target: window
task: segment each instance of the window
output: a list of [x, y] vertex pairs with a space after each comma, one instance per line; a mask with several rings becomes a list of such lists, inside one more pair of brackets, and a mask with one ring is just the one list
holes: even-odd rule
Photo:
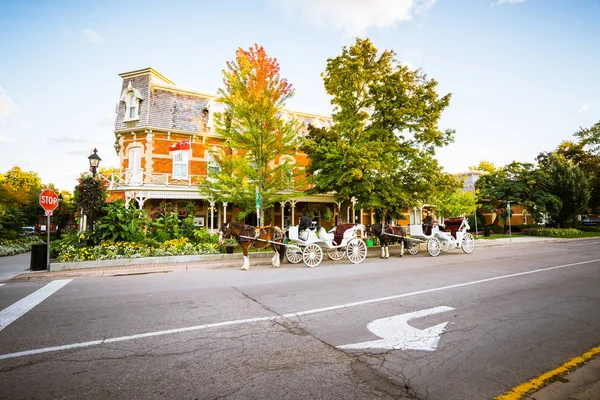
[[128, 99], [127, 109], [128, 113], [128, 119], [132, 120], [133, 119], [137, 119], [138, 115], [138, 101], [133, 92], [130, 92]]
[[182, 150], [178, 151], [172, 151], [173, 161], [173, 178], [179, 179], [188, 177], [188, 170], [189, 150]]
[[220, 165], [218, 164], [214, 158], [213, 154], [210, 151], [208, 154], [208, 173], [219, 173], [221, 169]]
[[134, 121], [139, 119], [140, 103], [143, 99], [141, 95], [140, 91], [132, 87], [131, 80], [127, 87], [123, 92], [120, 100], [125, 103], [125, 112], [123, 121]]

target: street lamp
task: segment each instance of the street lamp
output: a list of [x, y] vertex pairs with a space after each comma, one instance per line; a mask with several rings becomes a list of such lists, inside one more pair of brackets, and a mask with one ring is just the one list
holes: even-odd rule
[[[92, 153], [88, 158], [92, 175], [94, 178], [96, 175], [97, 169], [101, 160], [101, 159], [97, 154], [97, 150], [98, 149], [94, 148]], [[88, 223], [88, 228], [90, 232], [92, 232], [94, 228], [94, 215], [95, 211], [91, 210], [90, 212]]]
[[90, 169], [94, 178], [96, 175], [97, 169], [101, 160], [101, 159], [97, 154], [97, 150], [95, 147], [93, 150], [93, 154], [91, 154], [88, 158], [90, 166]]

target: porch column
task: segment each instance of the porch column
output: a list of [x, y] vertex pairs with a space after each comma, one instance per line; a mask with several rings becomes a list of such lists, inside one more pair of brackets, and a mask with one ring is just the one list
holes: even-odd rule
[[228, 204], [228, 202], [223, 202], [223, 223], [224, 225], [227, 221], [226, 220], [226, 212]]
[[294, 225], [295, 219], [295, 207], [298, 201], [296, 200], [289, 200], [289, 201], [291, 205], [291, 225]]
[[214, 211], [215, 201], [211, 201], [209, 202], [210, 208], [210, 222], [211, 220], [210, 229], [211, 233], [214, 229]]
[[285, 207], [286, 201], [280, 201], [281, 211], [281, 228], [284, 229], [285, 227], [285, 214], [284, 216], [285, 211]]
[[145, 166], [144, 170], [145, 172], [143, 182], [146, 183], [152, 183], [153, 165], [152, 166], [153, 160], [153, 135], [152, 130], [146, 130], [145, 157]]

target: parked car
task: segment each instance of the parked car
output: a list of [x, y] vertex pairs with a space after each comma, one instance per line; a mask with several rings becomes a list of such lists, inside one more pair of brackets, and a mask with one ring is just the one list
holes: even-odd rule
[[30, 236], [35, 235], [36, 232], [34, 227], [23, 227], [22, 237], [23, 236]]
[[600, 225], [600, 217], [587, 217], [582, 220], [582, 225], [585, 226], [593, 226]]

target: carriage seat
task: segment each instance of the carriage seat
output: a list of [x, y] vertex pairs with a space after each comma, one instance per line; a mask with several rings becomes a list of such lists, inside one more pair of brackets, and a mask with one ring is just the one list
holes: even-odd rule
[[351, 228], [355, 227], [358, 224], [352, 223], [348, 223], [346, 224], [340, 224], [336, 226], [334, 233], [334, 244], [336, 245], [340, 245], [345, 237], [346, 237], [345, 232], [346, 232]]
[[463, 218], [446, 218], [444, 221], [444, 225], [445, 231], [449, 233], [456, 239], [456, 232], [460, 231], [463, 225]]

